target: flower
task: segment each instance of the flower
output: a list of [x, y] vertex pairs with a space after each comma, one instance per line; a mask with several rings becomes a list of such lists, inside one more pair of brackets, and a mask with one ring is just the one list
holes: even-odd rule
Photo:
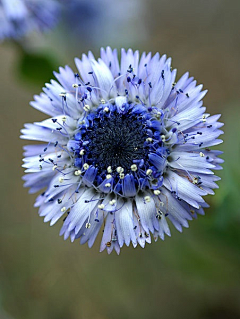
[[206, 112], [202, 100], [207, 91], [202, 91], [202, 85], [196, 86], [196, 81], [186, 73], [175, 83], [176, 70], [170, 69], [171, 59], [157, 53], [152, 57], [151, 53], [139, 55], [138, 51], [122, 49], [120, 64], [117, 55], [117, 51], [109, 47], [101, 50], [101, 58], [96, 60], [91, 52], [75, 60], [78, 72], [74, 73], [70, 67], [60, 68], [58, 73], [54, 73], [59, 83], [53, 79], [30, 104], [35, 108], [51, 116], [51, 118], [34, 124], [26, 124], [21, 138], [45, 143], [25, 146], [25, 157], [23, 166], [28, 174], [24, 176], [25, 184], [32, 194], [46, 187], [45, 192], [38, 196], [35, 205], [39, 210], [39, 215], [52, 225], [59, 219], [64, 217], [60, 235], [64, 235], [64, 239], [70, 237], [72, 242], [79, 237], [81, 244], [88, 242], [90, 248], [102, 227], [103, 231], [100, 252], [106, 248], [109, 254], [114, 248], [118, 254], [123, 244], [144, 247], [146, 242], [151, 243], [151, 235], [156, 240], [170, 234], [167, 219], [180, 231], [188, 225], [188, 221], [204, 213], [203, 207], [208, 207], [202, 196], [215, 193], [211, 190], [218, 187], [215, 182], [220, 179], [211, 170], [218, 170], [223, 160], [218, 158], [220, 151], [212, 150], [209, 147], [219, 144], [222, 124], [218, 122], [220, 115], [211, 116]]
[[56, 0], [0, 0], [0, 40], [4, 40], [5, 38], [9, 38], [18, 39], [24, 36], [28, 33], [33, 30], [42, 31], [53, 27], [56, 23], [59, 12], [59, 5]]

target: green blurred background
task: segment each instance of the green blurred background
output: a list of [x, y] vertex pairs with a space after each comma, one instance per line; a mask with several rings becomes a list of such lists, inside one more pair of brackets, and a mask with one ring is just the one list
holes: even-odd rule
[[[240, 0], [203, 0], [199, 1], [183, 0], [116, 0], [80, 1], [78, 10], [73, 10], [76, 18], [69, 20], [72, 12], [67, 13], [56, 29], [44, 35], [33, 35], [19, 45], [9, 42], [0, 44], [0, 57], [1, 83], [0, 87], [1, 107], [1, 177], [0, 266], [0, 319], [67, 319], [178, 318], [205, 319], [240, 318], [240, 211], [239, 207], [240, 155], [239, 113], [240, 83]], [[123, 247], [119, 257], [115, 254], [99, 253], [99, 239], [92, 249], [79, 245], [78, 241], [71, 243], [58, 236], [62, 221], [53, 227], [43, 223], [33, 205], [35, 197], [22, 187], [22, 147], [26, 142], [19, 139], [20, 130], [24, 123], [43, 120], [46, 116], [31, 108], [28, 104], [34, 94], [39, 94], [44, 83], [49, 81], [58, 66], [68, 64], [74, 68], [73, 58], [91, 49], [98, 57], [100, 46], [122, 47], [164, 53], [173, 58], [173, 67], [178, 69], [178, 79], [186, 70], [209, 90], [204, 102], [210, 114], [222, 113], [221, 121], [225, 123], [224, 143], [217, 148], [224, 151], [224, 170], [219, 172], [222, 179], [219, 183], [220, 189], [216, 190], [216, 195], [206, 198], [212, 207], [206, 210], [206, 216], [201, 216], [180, 234], [172, 226], [172, 237], [141, 248]]]

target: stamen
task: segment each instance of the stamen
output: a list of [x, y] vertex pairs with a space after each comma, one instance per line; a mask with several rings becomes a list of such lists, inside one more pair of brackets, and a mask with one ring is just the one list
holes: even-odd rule
[[86, 162], [83, 166], [84, 170], [86, 170], [90, 167], [89, 166]]
[[83, 108], [86, 112], [89, 112], [90, 110], [90, 106], [86, 104]]
[[79, 153], [81, 156], [85, 154], [85, 150], [83, 149], [82, 150], [81, 149]]
[[110, 201], [109, 202], [109, 203], [112, 207], [116, 202], [116, 200], [114, 199]]
[[151, 197], [149, 196], [145, 196], [144, 199], [146, 203], [150, 202], [151, 201]]
[[75, 176], [78, 176], [82, 174], [82, 171], [80, 170], [76, 170], [74, 173]]
[[116, 171], [118, 172], [116, 173], [123, 173], [124, 171], [125, 170], [121, 167], [117, 167]]
[[153, 172], [152, 169], [147, 169], [146, 174], [148, 176], [150, 176], [152, 173]]
[[107, 171], [108, 173], [112, 173], [112, 169], [111, 166], [108, 166]]
[[64, 180], [64, 178], [63, 177], [59, 177], [59, 181], [61, 184]]
[[131, 165], [131, 170], [135, 172], [136, 170], [137, 172], [137, 166], [138, 165], [135, 164]]

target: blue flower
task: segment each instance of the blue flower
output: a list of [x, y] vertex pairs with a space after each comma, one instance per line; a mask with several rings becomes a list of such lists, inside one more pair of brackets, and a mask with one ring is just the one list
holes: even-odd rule
[[204, 213], [204, 208], [208, 206], [202, 197], [208, 194], [214, 194], [213, 189], [218, 187], [215, 182], [220, 179], [212, 172], [222, 168], [219, 164], [224, 161], [217, 156], [222, 152], [208, 148], [223, 142], [218, 138], [222, 131], [218, 129], [223, 125], [218, 122], [220, 115], [211, 116], [206, 112], [202, 100], [207, 91], [202, 91], [202, 85], [196, 86], [196, 81], [186, 73], [175, 84], [176, 70], [171, 69], [171, 59], [157, 53], [152, 57], [151, 53], [139, 55], [138, 51], [122, 49], [120, 64], [117, 55], [117, 51], [108, 47], [101, 50], [101, 58], [96, 60], [91, 52], [82, 56], [81, 60], [76, 58], [77, 73], [67, 66], [54, 75], [58, 81], [52, 80], [35, 99], [30, 105], [48, 115], [52, 118], [24, 126], [22, 138], [45, 143], [25, 146], [25, 157], [23, 167], [26, 168], [25, 184], [33, 193], [45, 188], [45, 192], [38, 196], [35, 205], [39, 210], [39, 215], [52, 225], [59, 219], [64, 219], [60, 233], [66, 240], [69, 236], [72, 242], [79, 237], [81, 244], [88, 242], [89, 247], [92, 246], [100, 230], [103, 229], [100, 251], [106, 249], [109, 254], [114, 248], [118, 254], [122, 246], [132, 243], [135, 248], [138, 244], [143, 247], [153, 239], [164, 238], [165, 234], [170, 236], [168, 220], [181, 232], [183, 227], [188, 227], [188, 221]]
[[59, 13], [59, 3], [55, 0], [0, 0], [0, 40], [4, 40], [6, 38], [19, 39], [34, 30], [41, 31], [51, 28], [56, 24]]

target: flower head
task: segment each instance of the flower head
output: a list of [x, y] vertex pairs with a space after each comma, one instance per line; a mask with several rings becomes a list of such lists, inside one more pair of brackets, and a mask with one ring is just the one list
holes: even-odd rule
[[7, 38], [19, 39], [20, 38], [28, 33], [33, 30], [45, 30], [53, 27], [56, 23], [59, 11], [59, 5], [56, 0], [0, 0], [0, 40]]
[[202, 100], [207, 91], [202, 91], [202, 85], [196, 86], [196, 81], [186, 73], [175, 83], [176, 70], [171, 70], [171, 60], [157, 53], [152, 58], [151, 53], [139, 55], [139, 51], [122, 50], [120, 64], [117, 55], [117, 50], [101, 49], [101, 58], [96, 60], [91, 52], [75, 60], [78, 71], [74, 73], [70, 67], [60, 68], [59, 73], [55, 73], [58, 82], [52, 80], [35, 99], [31, 104], [35, 108], [51, 116], [51, 118], [34, 124], [26, 124], [21, 138], [44, 142], [43, 144], [25, 146], [24, 168], [26, 168], [25, 183], [32, 193], [45, 188], [45, 192], [38, 196], [35, 206], [39, 207], [39, 216], [45, 216], [44, 221], [53, 225], [59, 218], [63, 219], [63, 224], [60, 234], [73, 241], [80, 237], [80, 243], [88, 242], [90, 248], [102, 227], [103, 233], [100, 251], [107, 249], [109, 254], [114, 248], [118, 254], [123, 244], [144, 247], [146, 242], [151, 243], [151, 235], [156, 240], [170, 234], [168, 220], [181, 232], [182, 227], [188, 227], [188, 221], [200, 214], [204, 214], [203, 208], [207, 206], [202, 196], [214, 193], [212, 189], [217, 188], [216, 181], [220, 179], [213, 174], [213, 170], [221, 169], [219, 165], [223, 161], [217, 157], [221, 152], [208, 148], [221, 142], [218, 138], [222, 124], [217, 121], [220, 115], [210, 116], [205, 111]]

